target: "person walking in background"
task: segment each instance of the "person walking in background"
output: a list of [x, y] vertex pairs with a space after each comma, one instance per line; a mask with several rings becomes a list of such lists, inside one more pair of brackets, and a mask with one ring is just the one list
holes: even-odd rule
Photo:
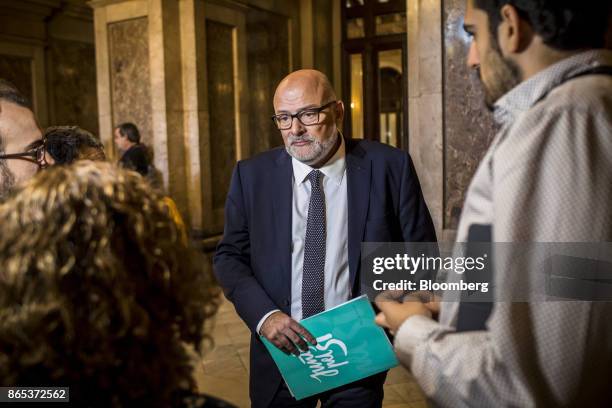
[[149, 153], [145, 145], [141, 144], [141, 138], [140, 133], [136, 125], [132, 123], [126, 122], [117, 126], [114, 131], [114, 142], [121, 155], [119, 163], [122, 167], [133, 170], [139, 173], [143, 176], [147, 176], [149, 173], [150, 160]]
[[[123, 167], [137, 172], [146, 179], [153, 188], [164, 191], [163, 181], [159, 172], [152, 164], [148, 148], [140, 142], [141, 138], [140, 133], [136, 125], [128, 122], [119, 125], [115, 128], [114, 135], [114, 143], [122, 154], [118, 164]], [[180, 229], [182, 238], [186, 243], [188, 240], [187, 227], [181, 214], [176, 204], [172, 198], [164, 194], [164, 199], [173, 219]]]

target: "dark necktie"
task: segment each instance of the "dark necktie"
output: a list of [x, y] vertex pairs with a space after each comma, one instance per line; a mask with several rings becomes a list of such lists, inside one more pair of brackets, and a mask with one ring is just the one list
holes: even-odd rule
[[302, 292], [302, 319], [321, 312], [325, 310], [324, 301], [324, 272], [326, 249], [326, 229], [325, 202], [321, 182], [323, 174], [318, 170], [313, 170], [307, 176], [311, 184], [311, 193], [308, 211], [307, 224], [305, 240], [303, 269]]

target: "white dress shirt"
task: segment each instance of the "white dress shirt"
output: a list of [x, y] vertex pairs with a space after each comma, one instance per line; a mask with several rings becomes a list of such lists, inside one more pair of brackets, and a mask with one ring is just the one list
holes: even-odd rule
[[[325, 201], [326, 231], [326, 249], [324, 275], [324, 300], [326, 310], [347, 301], [350, 295], [348, 257], [348, 218], [347, 185], [345, 153], [345, 142], [339, 134], [342, 143], [334, 155], [325, 165], [318, 169], [323, 175], [322, 182]], [[308, 174], [315, 169], [292, 157], [293, 176], [292, 227], [291, 317], [298, 321], [302, 319], [302, 283], [305, 239], [311, 190], [311, 185], [307, 178]], [[266, 318], [278, 310], [272, 310], [261, 319], [257, 326], [258, 333]]]

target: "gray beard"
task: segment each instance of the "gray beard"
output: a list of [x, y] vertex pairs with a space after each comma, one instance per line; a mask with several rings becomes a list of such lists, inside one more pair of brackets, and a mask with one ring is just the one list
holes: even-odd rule
[[9, 169], [5, 161], [0, 161], [0, 202], [3, 202], [9, 195], [13, 188], [15, 184], [15, 177], [13, 173]]
[[[492, 83], [483, 85], [485, 96], [485, 105], [490, 111], [494, 110], [497, 101], [521, 82], [522, 73], [519, 66], [511, 60], [502, 55], [497, 39], [491, 36], [492, 47], [484, 57], [492, 71]], [[482, 81], [482, 77], [478, 71], [478, 76]]]
[[321, 144], [320, 143], [321, 150], [320, 155], [314, 158], [307, 160], [298, 157], [293, 154], [290, 147], [285, 147], [288, 154], [293, 157], [297, 160], [307, 165], [311, 165], [318, 162], [321, 158], [329, 154], [331, 150], [336, 144], [338, 140], [339, 136], [338, 132], [336, 131], [335, 137], [332, 138]]

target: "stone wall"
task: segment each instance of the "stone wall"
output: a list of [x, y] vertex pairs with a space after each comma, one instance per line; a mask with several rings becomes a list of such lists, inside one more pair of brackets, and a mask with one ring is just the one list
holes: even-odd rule
[[444, 228], [457, 229], [465, 195], [471, 179], [480, 161], [484, 155], [496, 131], [492, 116], [485, 108], [482, 87], [475, 71], [468, 68], [466, 62], [469, 44], [469, 39], [462, 29], [465, 0], [443, 0], [444, 47], [443, 51], [444, 71], [443, 105], [444, 121]]
[[148, 25], [147, 18], [142, 17], [108, 24], [108, 34], [109, 56], [111, 61], [110, 68], [112, 107], [112, 120], [114, 125], [124, 122], [132, 122], [139, 128], [142, 143], [151, 146], [153, 139], [151, 127], [151, 102], [149, 61]]
[[454, 239], [466, 191], [470, 181], [496, 130], [491, 116], [484, 107], [482, 90], [478, 78], [467, 68], [466, 63], [469, 40], [462, 28], [465, 2], [461, 0], [407, 0], [408, 38], [409, 121], [410, 125], [409, 139], [410, 151], [440, 240], [450, 241]]
[[27, 57], [0, 53], [0, 77], [11, 82], [31, 101], [32, 101], [34, 95], [32, 65], [32, 59]]
[[247, 55], [249, 67], [248, 71], [250, 92], [249, 93], [249, 126], [251, 137], [251, 149], [252, 155], [282, 144], [282, 138], [270, 118], [273, 113], [273, 96], [278, 81], [289, 73], [289, 52], [288, 45], [289, 41], [288, 18], [282, 15], [257, 9], [252, 9], [247, 12], [247, 30], [248, 34]]
[[32, 0], [17, 1], [0, 0], [0, 77], [9, 79], [31, 100], [34, 111], [41, 126], [58, 125], [78, 125], [95, 133], [99, 133], [96, 87], [95, 52], [93, 30], [93, 12], [84, 2], [76, 0], [48, 0], [43, 2]]
[[232, 170], [236, 160], [236, 113], [234, 73], [233, 42], [233, 30], [232, 26], [211, 20], [206, 21], [208, 85], [208, 103], [210, 114], [210, 135], [212, 186], [212, 202], [213, 210], [223, 210], [231, 178]]
[[98, 117], [98, 110], [96, 92], [95, 50], [94, 43], [52, 38], [48, 51], [48, 86], [51, 111], [51, 123], [61, 125], [77, 125], [97, 135], [99, 134]]
[[174, 199], [196, 236], [215, 240], [223, 230], [224, 206], [233, 168], [237, 160], [244, 159], [279, 144], [282, 139], [270, 120], [274, 87], [293, 66], [299, 66], [299, 3], [270, 0], [227, 1], [223, 0], [145, 0], [123, 1], [93, 0], [89, 4], [94, 8], [99, 114], [105, 144], [112, 147], [112, 127], [120, 121], [132, 121], [140, 127], [144, 142], [153, 146], [155, 164], [163, 176], [167, 193]]

